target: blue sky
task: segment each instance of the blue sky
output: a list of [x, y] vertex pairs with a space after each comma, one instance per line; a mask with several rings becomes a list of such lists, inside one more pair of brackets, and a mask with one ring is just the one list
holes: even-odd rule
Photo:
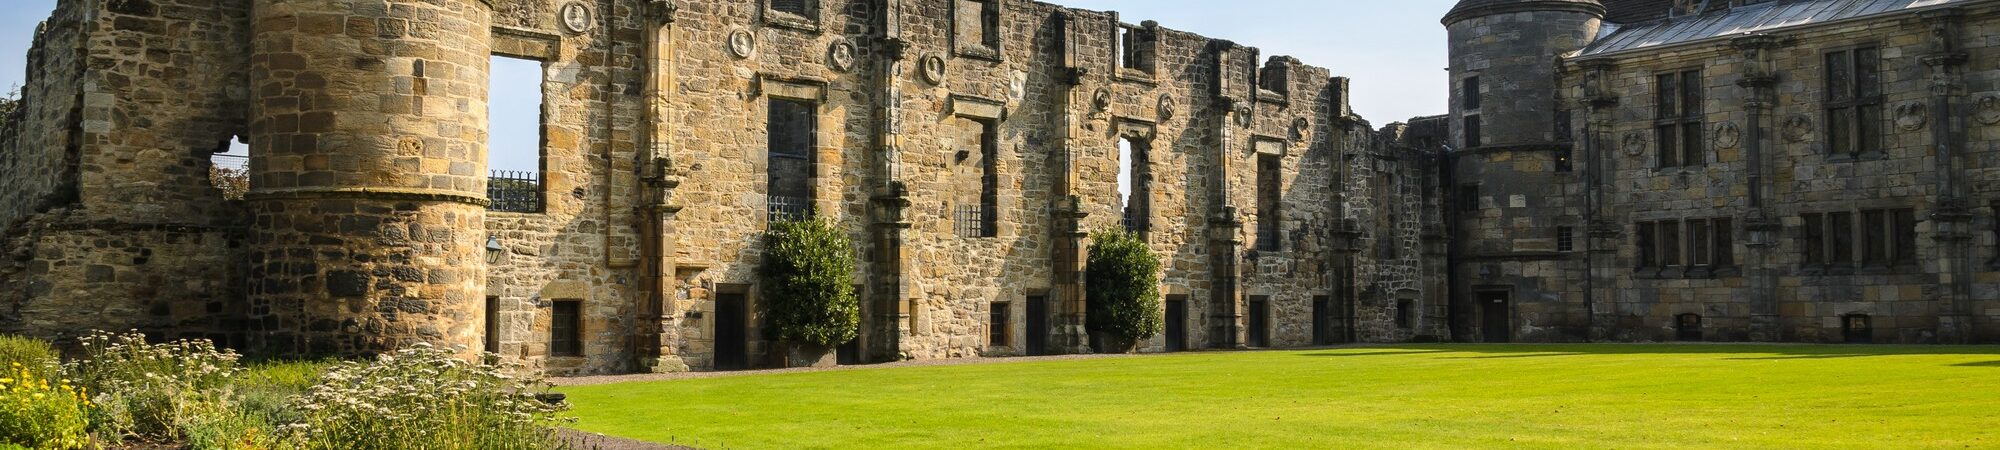
[[[1290, 55], [1353, 80], [1352, 107], [1376, 126], [1445, 111], [1447, 99], [1445, 33], [1438, 21], [1455, 1], [1451, 0], [1399, 0], [1391, 2], [1344, 0], [1052, 0], [1066, 6], [1096, 10], [1116, 10], [1127, 23], [1155, 20], [1164, 26], [1260, 48], [1264, 55]], [[531, 100], [506, 95], [512, 86], [533, 86], [540, 72], [534, 64], [496, 64], [492, 135], [492, 169], [535, 171], [535, 126], [540, 117]], [[36, 24], [52, 10], [57, 0], [0, 0], [0, 75], [0, 88], [10, 88], [23, 82], [25, 57]]]

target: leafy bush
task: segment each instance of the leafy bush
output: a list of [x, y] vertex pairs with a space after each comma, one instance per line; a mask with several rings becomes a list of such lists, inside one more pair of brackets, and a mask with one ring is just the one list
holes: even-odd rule
[[307, 449], [526, 449], [559, 448], [564, 445], [549, 431], [562, 407], [542, 402], [535, 395], [547, 387], [537, 378], [517, 378], [507, 373], [518, 368], [489, 362], [471, 363], [454, 357], [451, 352], [421, 344], [383, 356], [371, 363], [343, 362], [330, 367], [313, 387], [295, 401], [305, 420], [281, 427], [288, 447]]
[[0, 446], [12, 445], [29, 448], [62, 450], [86, 448], [91, 443], [88, 431], [88, 419], [91, 405], [84, 390], [75, 386], [67, 380], [51, 380], [22, 364], [9, 362], [9, 370], [0, 375]]
[[1139, 236], [1120, 230], [1097, 232], [1088, 252], [1086, 275], [1086, 324], [1089, 331], [1125, 341], [1124, 345], [1151, 338], [1163, 329], [1161, 298], [1158, 288], [1159, 259]]
[[38, 377], [46, 379], [57, 376], [59, 367], [59, 355], [52, 345], [42, 340], [8, 335], [0, 335], [0, 367], [11, 367], [14, 363], [34, 372]]
[[225, 388], [240, 370], [237, 364], [239, 356], [232, 351], [219, 350], [207, 340], [181, 340], [158, 344], [147, 343], [143, 334], [135, 331], [119, 334], [96, 331], [82, 340], [85, 358], [68, 364], [65, 371], [76, 376], [81, 384], [96, 393], [92, 401], [103, 406], [92, 420], [95, 427], [115, 439], [128, 435], [169, 440], [182, 438], [181, 430], [199, 413], [214, 408], [211, 404], [226, 401]]
[[824, 220], [774, 222], [766, 242], [765, 261], [760, 270], [770, 323], [780, 341], [811, 344], [830, 348], [857, 338], [860, 321], [859, 301], [852, 285], [856, 263], [853, 243], [843, 232]]

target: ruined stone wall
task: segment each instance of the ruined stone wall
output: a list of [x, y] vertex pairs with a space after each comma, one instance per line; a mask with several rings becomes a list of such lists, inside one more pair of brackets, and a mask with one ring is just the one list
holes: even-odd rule
[[[1604, 219], [1618, 227], [1615, 258], [1601, 261], [1597, 269], [1617, 284], [1605, 287], [1596, 325], [1609, 338], [1623, 340], [1673, 340], [1676, 315], [1700, 314], [1704, 339], [1843, 342], [1842, 317], [1856, 313], [1871, 316], [1874, 343], [1991, 342], [2000, 277], [1987, 262], [1993, 259], [1994, 143], [2000, 134], [1978, 112], [1996, 109], [1979, 103], [2000, 88], [2000, 72], [1978, 64], [1931, 66], [1940, 54], [1934, 18], [1912, 13], [1887, 18], [1778, 33], [1774, 40], [1711, 44], [1614, 56], [1603, 87], [1618, 103], [1606, 111], [1611, 126], [1596, 153], [1606, 164]], [[1805, 213], [1848, 212], [1861, 220], [1863, 210], [1914, 208], [1916, 259], [1910, 264], [1832, 266], [1805, 264]], [[1827, 131], [1825, 52], [1864, 46], [1879, 47], [1882, 100], [1880, 154], [1831, 155]], [[1641, 221], [1732, 217], [1736, 267], [1637, 269], [1635, 224]], [[1652, 132], [1657, 73], [1702, 69], [1706, 162], [1694, 166], [1660, 168], [1653, 159], [1660, 146]], [[1966, 7], [1952, 45], [1977, 62], [1998, 52], [1984, 34], [1996, 31], [1991, 7]], [[1767, 113], [1754, 121], [1749, 106], [1758, 99], [1754, 78], [1768, 71], [1772, 78]], [[1581, 93], [1590, 62], [1570, 65], [1569, 87]], [[1963, 116], [1937, 117], [1931, 108], [1940, 94]], [[1764, 133], [1764, 159], [1752, 159], [1753, 127]], [[1963, 143], [1937, 141], [1940, 131], [1965, 137]], [[1751, 191], [1763, 190], [1764, 205], [1751, 204]], [[1763, 186], [1753, 183], [1753, 168], [1765, 173]], [[1746, 45], [1765, 49], [1763, 59], [1745, 51]], [[1856, 243], [1865, 229], [1856, 224]]]

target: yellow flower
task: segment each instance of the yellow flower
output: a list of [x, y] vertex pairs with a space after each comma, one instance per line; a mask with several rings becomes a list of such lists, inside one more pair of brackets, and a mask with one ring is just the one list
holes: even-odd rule
[[0, 378], [0, 384], [5, 384], [12, 383], [14, 380], [11, 378]]
[[41, 399], [45, 397], [45, 394], [41, 393], [35, 393], [34, 395], [33, 393], [33, 398], [37, 399]]

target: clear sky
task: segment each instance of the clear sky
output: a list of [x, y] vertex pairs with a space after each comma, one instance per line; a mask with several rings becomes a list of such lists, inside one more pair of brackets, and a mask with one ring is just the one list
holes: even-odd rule
[[[1056, 4], [1086, 9], [1119, 11], [1124, 22], [1159, 21], [1163, 27], [1193, 32], [1261, 49], [1264, 56], [1290, 55], [1353, 80], [1352, 104], [1355, 110], [1376, 126], [1444, 112], [1447, 94], [1445, 32], [1439, 21], [1454, 0], [1052, 0]], [[539, 120], [539, 112], [517, 99], [502, 98], [511, 86], [531, 85], [539, 75], [533, 65], [496, 65], [496, 89], [492, 121], [493, 169], [535, 171], [534, 157], [504, 157], [537, 144], [532, 125]], [[49, 15], [57, 0], [0, 0], [0, 89], [10, 89], [22, 82], [26, 54], [36, 24]]]

